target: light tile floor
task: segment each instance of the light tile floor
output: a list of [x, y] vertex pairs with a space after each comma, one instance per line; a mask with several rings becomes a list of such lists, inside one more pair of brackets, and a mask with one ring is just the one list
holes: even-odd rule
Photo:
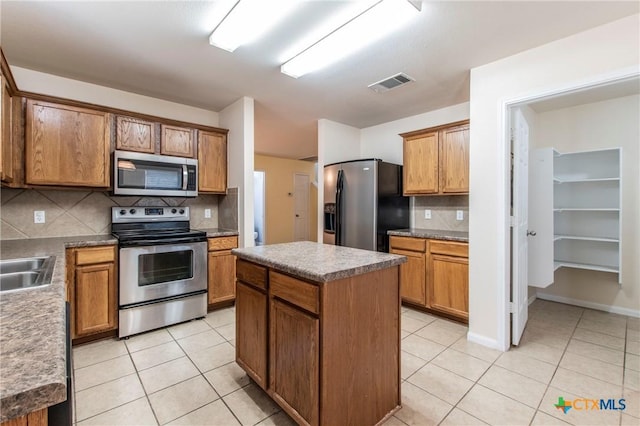
[[[539, 425], [572, 424], [640, 425], [640, 319], [626, 317], [537, 299], [530, 307], [529, 320], [520, 346], [504, 353], [466, 341], [466, 326], [402, 307], [402, 407], [385, 425]], [[235, 308], [228, 308], [207, 314], [206, 318], [139, 335], [126, 340], [106, 340], [74, 348], [76, 425], [293, 425], [292, 420], [274, 404], [266, 394], [250, 381], [234, 361]], [[626, 407], [624, 411], [571, 409], [565, 414], [554, 406], [561, 395], [567, 401], [580, 398], [597, 399], [625, 399]]]

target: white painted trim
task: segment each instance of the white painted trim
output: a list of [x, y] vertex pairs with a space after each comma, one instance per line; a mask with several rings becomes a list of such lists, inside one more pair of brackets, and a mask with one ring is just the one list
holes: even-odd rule
[[536, 300], [537, 296], [535, 295], [530, 297], [529, 296], [528, 302], [528, 306], [529, 306]]
[[612, 313], [638, 318], [640, 318], [640, 311], [621, 307], [608, 305], [576, 299], [542, 293], [538, 293], [537, 298], [550, 301], [573, 305], [602, 311]]
[[479, 344], [490, 348], [499, 350], [505, 352], [510, 348], [503, 349], [501, 345], [499, 345], [498, 341], [476, 333], [468, 332], [467, 335], [467, 340], [471, 342]]

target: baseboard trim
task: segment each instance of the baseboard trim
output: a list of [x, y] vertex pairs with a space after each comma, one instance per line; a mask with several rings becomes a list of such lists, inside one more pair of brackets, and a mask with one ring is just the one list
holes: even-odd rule
[[537, 292], [537, 298], [550, 301], [568, 304], [617, 314], [640, 318], [640, 311], [621, 307], [608, 305], [576, 299]]
[[532, 295], [534, 296], [529, 297], [528, 301], [528, 305], [531, 305], [536, 299], [537, 298], [536, 295]]
[[492, 339], [482, 335], [468, 331], [467, 336], [467, 340], [471, 342], [479, 344], [490, 348], [499, 350], [505, 352], [503, 351], [509, 350], [501, 347], [498, 343], [496, 339]]

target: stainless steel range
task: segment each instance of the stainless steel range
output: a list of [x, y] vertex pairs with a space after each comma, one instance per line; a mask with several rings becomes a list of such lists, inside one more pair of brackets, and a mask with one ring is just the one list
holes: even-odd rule
[[205, 232], [189, 229], [189, 207], [112, 207], [112, 234], [119, 240], [119, 329], [118, 334], [120, 338], [196, 318], [205, 316], [207, 309], [207, 245]]

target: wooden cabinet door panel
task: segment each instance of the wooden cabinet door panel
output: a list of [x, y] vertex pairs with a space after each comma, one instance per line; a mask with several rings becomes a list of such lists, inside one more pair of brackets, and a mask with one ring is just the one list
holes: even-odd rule
[[430, 263], [431, 274], [430, 297], [430, 308], [441, 311], [464, 319], [468, 319], [468, 259], [459, 257], [455, 257], [433, 254]]
[[209, 132], [200, 131], [198, 138], [198, 155], [199, 177], [198, 188], [199, 192], [225, 193], [227, 188], [227, 146], [226, 135]]
[[415, 194], [438, 193], [438, 132], [432, 132], [423, 135], [405, 139], [404, 144], [403, 160], [404, 164], [403, 171], [403, 175], [404, 179], [403, 186], [405, 194]]
[[401, 296], [403, 300], [425, 306], [426, 302], [426, 255], [422, 253], [413, 252], [402, 250], [390, 250], [391, 253], [407, 256], [407, 262], [400, 265], [400, 278]]
[[194, 129], [165, 125], [161, 125], [161, 131], [160, 154], [167, 155], [194, 158]]
[[319, 421], [319, 320], [304, 312], [288, 305], [272, 297], [270, 307], [270, 378], [269, 389], [275, 399], [294, 410], [296, 414], [300, 416], [304, 424], [317, 425]]
[[109, 187], [109, 150], [110, 142], [109, 115], [103, 112], [43, 102], [28, 100], [25, 142], [26, 183], [36, 185], [47, 185], [105, 187]]
[[117, 325], [116, 321], [117, 307], [115, 277], [115, 267], [114, 262], [94, 265], [77, 267], [75, 277], [75, 293], [76, 321], [75, 328], [77, 336], [115, 329]]
[[231, 250], [224, 250], [226, 251], [209, 252], [208, 257], [208, 303], [210, 304], [235, 299], [235, 288], [236, 266], [235, 256], [231, 254]]
[[266, 294], [239, 281], [236, 288], [236, 360], [242, 367], [261, 388], [267, 389], [268, 319], [268, 299]]
[[116, 149], [148, 153], [153, 153], [155, 150], [155, 127], [154, 123], [149, 122], [127, 117], [119, 116], [117, 118]]
[[440, 133], [440, 193], [469, 193], [469, 125], [464, 125], [442, 130]]
[[0, 146], [0, 172], [1, 180], [5, 182], [11, 182], [14, 180], [13, 171], [13, 147], [14, 141], [12, 137], [12, 121], [13, 117], [12, 100], [7, 82], [4, 77], [0, 79], [1, 89], [1, 112], [0, 135], [1, 139]]

